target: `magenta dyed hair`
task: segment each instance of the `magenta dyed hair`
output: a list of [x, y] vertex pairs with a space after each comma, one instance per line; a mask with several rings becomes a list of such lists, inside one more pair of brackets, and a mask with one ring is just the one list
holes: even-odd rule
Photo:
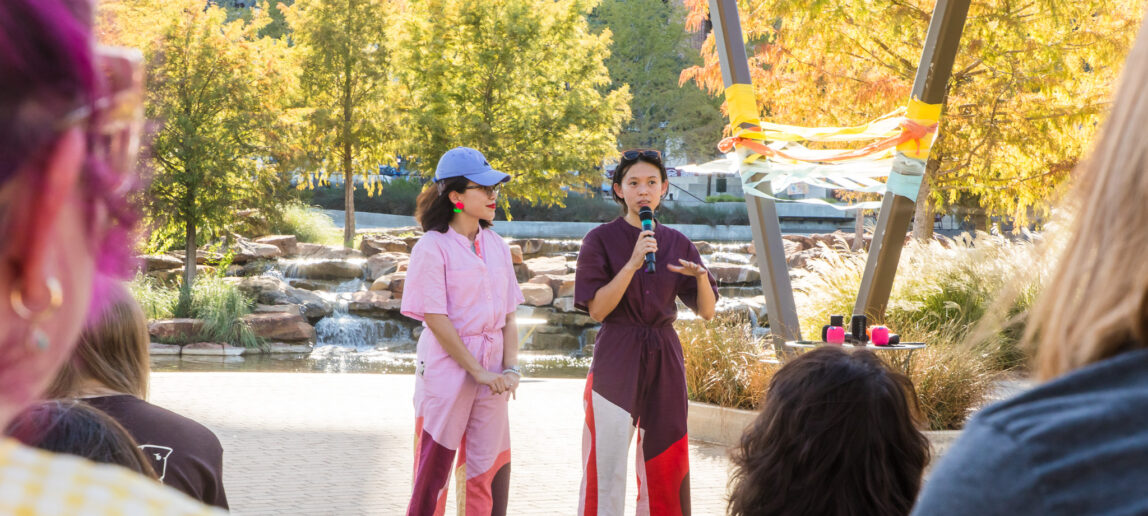
[[[91, 29], [92, 8], [89, 0], [2, 0], [0, 4], [0, 190], [10, 186], [18, 173], [36, 173], [64, 128], [62, 120], [83, 107], [94, 108], [97, 100], [106, 95], [105, 82], [98, 70]], [[138, 217], [127, 201], [131, 188], [125, 188], [121, 171], [110, 170], [99, 156], [99, 111], [92, 108], [92, 115], [82, 119], [80, 127], [85, 131], [88, 151], [79, 188], [84, 200], [91, 239], [87, 244], [101, 277], [125, 277], [131, 272], [134, 228]], [[22, 344], [0, 350], [0, 388], [10, 400], [26, 399], [34, 380], [21, 371], [40, 371], [30, 363], [70, 351], [71, 346], [57, 345], [50, 352], [30, 356]], [[108, 279], [98, 279], [94, 287], [88, 314], [97, 314], [107, 302]], [[95, 227], [96, 213], [105, 209], [111, 218], [111, 227]], [[0, 229], [10, 222], [9, 206], [0, 204]], [[31, 188], [43, 188], [40, 177], [28, 177]]]
[[[91, 6], [87, 0], [4, 0], [0, 5], [0, 188], [4, 187], [24, 165], [45, 159], [48, 149], [59, 137], [61, 119], [79, 108], [95, 105], [95, 101], [106, 94], [104, 81], [97, 71], [90, 26]], [[133, 240], [131, 236], [138, 217], [127, 201], [131, 188], [124, 189], [121, 175], [127, 171], [112, 171], [93, 151], [100, 139], [97, 130], [100, 115], [97, 111], [84, 121], [89, 153], [85, 160], [81, 190], [86, 197], [88, 212], [92, 215], [100, 204], [109, 212], [114, 227], [103, 233], [103, 240], [93, 243], [98, 271], [114, 277], [125, 277], [131, 272]], [[4, 207], [0, 206], [0, 221]], [[102, 302], [103, 295], [94, 299]]]

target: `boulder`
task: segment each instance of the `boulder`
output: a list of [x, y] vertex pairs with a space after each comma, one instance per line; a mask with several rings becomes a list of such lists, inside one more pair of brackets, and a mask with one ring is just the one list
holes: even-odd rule
[[568, 351], [577, 350], [581, 347], [578, 337], [567, 333], [535, 333], [532, 337], [532, 343], [530, 348], [536, 350], [553, 350]]
[[240, 265], [236, 265], [232, 264], [234, 265], [229, 265], [225, 271], [225, 276], [235, 277], [236, 276], [243, 276], [245, 272], [245, 267]]
[[253, 313], [287, 313], [302, 316], [301, 306], [292, 304], [276, 305], [272, 305], [256, 304], [253, 310]]
[[795, 243], [798, 247], [795, 252], [815, 247], [817, 243], [809, 236], [792, 234], [788, 234], [781, 237], [786, 241]]
[[542, 275], [563, 275], [567, 273], [566, 258], [559, 256], [545, 257], [528, 259], [524, 261], [528, 268], [532, 277]]
[[372, 255], [368, 258], [364, 267], [366, 278], [372, 280], [397, 271], [399, 265], [408, 263], [410, 258], [409, 254], [394, 252], [379, 252]]
[[753, 296], [755, 297], [734, 299], [728, 298], [719, 299], [715, 309], [716, 312], [722, 314], [734, 313], [743, 315], [745, 321], [749, 321], [756, 326], [762, 326], [768, 323], [768, 318], [764, 296]]
[[517, 264], [513, 264], [513, 266], [517, 282], [522, 283], [526, 282], [531, 278], [531, 274], [528, 266], [524, 263]]
[[351, 248], [349, 248], [308, 243], [298, 243], [298, 255], [303, 258], [320, 259], [363, 259], [367, 257], [361, 251]]
[[149, 344], [149, 355], [180, 355], [181, 346], [174, 344], [163, 344], [153, 342]]
[[391, 278], [389, 275], [385, 275], [378, 278], [374, 280], [369, 289], [371, 291], [390, 291]]
[[281, 280], [277, 278], [266, 276], [244, 278], [229, 278], [228, 280], [234, 282], [241, 292], [255, 299], [257, 303], [268, 305], [298, 305], [305, 318], [313, 321], [331, 314], [333, 310], [331, 304], [319, 296], [307, 290], [291, 287]]
[[513, 264], [519, 264], [523, 263], [523, 251], [521, 246], [517, 244], [514, 244], [509, 246], [511, 256]]
[[325, 258], [302, 261], [290, 264], [285, 270], [284, 274], [293, 277], [312, 279], [347, 280], [363, 277], [363, 264], [360, 260], [351, 261], [344, 259], [329, 259]]
[[315, 329], [301, 315], [284, 312], [274, 312], [270, 313], [254, 313], [243, 316], [240, 320], [249, 325], [255, 335], [267, 340], [280, 341], [306, 341], [313, 342], [316, 336]]
[[179, 318], [175, 319], [160, 319], [153, 321], [148, 324], [148, 331], [149, 335], [156, 339], [170, 341], [185, 341], [190, 340], [198, 336], [202, 330], [203, 326], [203, 321], [198, 319], [184, 318]]
[[549, 316], [548, 321], [550, 324], [568, 327], [582, 327], [595, 325], [599, 323], [587, 315], [579, 312], [569, 313], [563, 313], [557, 312]]
[[530, 239], [523, 239], [516, 242], [523, 248], [524, 255], [533, 255], [541, 253], [543, 248], [544, 242], [542, 239], [532, 238]]
[[710, 272], [714, 274], [719, 284], [729, 284], [752, 283], [760, 281], [760, 275], [757, 268], [749, 265], [715, 262], [708, 266]]
[[197, 355], [220, 356], [236, 356], [244, 354], [246, 350], [244, 348], [236, 347], [226, 343], [204, 342], [197, 342], [184, 345], [181, 350], [181, 355]]
[[397, 272], [390, 275], [390, 281], [389, 290], [393, 293], [396, 298], [401, 298], [405, 284], [405, 272]]
[[267, 353], [273, 354], [310, 353], [313, 349], [312, 345], [304, 343], [271, 342], [267, 344]]
[[229, 245], [226, 250], [232, 252], [232, 263], [241, 265], [256, 260], [277, 258], [284, 254], [282, 250], [277, 246], [270, 244], [259, 243], [241, 237], [233, 236], [230, 240]]
[[791, 268], [805, 268], [810, 260], [822, 257], [826, 251], [824, 247], [814, 247], [799, 252], [787, 257], [787, 265]]
[[353, 314], [370, 316], [392, 311], [391, 306], [392, 292], [384, 290], [382, 291], [364, 291], [356, 292], [352, 295], [348, 304], [348, 311]]
[[752, 264], [751, 255], [726, 252], [716, 252], [711, 254], [711, 261], [716, 262], [738, 264], [743, 265]]
[[548, 305], [554, 300], [553, 291], [549, 285], [534, 283], [519, 284], [525, 299], [524, 304], [535, 306], [541, 306]]
[[142, 271], [147, 272], [177, 269], [182, 268], [184, 264], [182, 259], [171, 255], [143, 255], [139, 257], [144, 266]]
[[711, 243], [704, 241], [698, 241], [693, 243], [700, 254], [705, 255], [712, 254], [714, 251], [713, 246]]
[[293, 256], [298, 254], [298, 243], [296, 235], [270, 235], [255, 239], [255, 242], [262, 244], [274, 245], [280, 249], [283, 256]]
[[329, 316], [333, 313], [333, 309], [332, 305], [321, 297], [307, 290], [288, 287], [285, 292], [286, 298], [291, 303], [299, 305], [303, 313], [304, 317], [311, 321], [315, 321], [323, 317]]
[[544, 275], [536, 276], [530, 279], [529, 283], [545, 284], [551, 287], [554, 293], [554, 298], [573, 296], [575, 276], [574, 274], [566, 274], [562, 275]]
[[410, 249], [404, 239], [387, 235], [364, 235], [359, 248], [363, 253], [367, 257], [383, 252], [391, 252], [408, 253]]
[[293, 287], [311, 291], [330, 290], [330, 287], [318, 281], [315, 281], [303, 279], [292, 279], [289, 284]]
[[574, 305], [574, 301], [573, 297], [561, 297], [553, 300], [552, 306], [557, 310], [563, 312], [581, 312]]

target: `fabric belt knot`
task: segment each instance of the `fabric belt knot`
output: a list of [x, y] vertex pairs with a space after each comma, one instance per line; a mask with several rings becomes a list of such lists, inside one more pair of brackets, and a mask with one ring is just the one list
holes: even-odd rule
[[481, 333], [466, 335], [462, 338], [478, 337], [482, 337], [482, 342], [479, 349], [477, 350], [476, 357], [484, 369], [490, 370], [491, 363], [493, 359], [494, 349], [494, 336], [496, 332], [501, 330], [491, 329], [486, 329]]

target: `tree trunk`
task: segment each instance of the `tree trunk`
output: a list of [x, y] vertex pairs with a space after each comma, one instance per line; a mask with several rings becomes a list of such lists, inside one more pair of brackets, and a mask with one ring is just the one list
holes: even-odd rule
[[[353, 242], [355, 231], [354, 197], [353, 196], [354, 188], [349, 149], [345, 149], [344, 161], [345, 215], [344, 246], [348, 248], [353, 247]], [[345, 147], [350, 147], [349, 142]]]
[[855, 234], [852, 246], [852, 250], [855, 251], [861, 250], [864, 246], [864, 222], [865, 218], [863, 209], [856, 209], [855, 226]]
[[192, 216], [189, 215], [185, 221], [186, 230], [185, 257], [184, 286], [189, 289], [192, 285], [195, 277], [197, 261], [196, 236], [196, 226]]

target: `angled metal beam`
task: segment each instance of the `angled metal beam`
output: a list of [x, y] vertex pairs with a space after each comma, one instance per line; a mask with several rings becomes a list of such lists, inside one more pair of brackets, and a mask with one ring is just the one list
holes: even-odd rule
[[[788, 354], [784, 341], [800, 340], [800, 331], [790, 278], [775, 204], [773, 200], [750, 195], [745, 195], [756, 253], [774, 346], [779, 357]], [[730, 87], [739, 85], [752, 87], [746, 51], [742, 35], [736, 0], [710, 0], [710, 17], [714, 32], [725, 87], [727, 91], [727, 100], [731, 98]], [[758, 114], [755, 100], [742, 98], [743, 102], [728, 102], [731, 123], [743, 117], [757, 120]], [[770, 185], [767, 181], [760, 186], [768, 191]], [[738, 156], [744, 159], [745, 151], [738, 149]], [[742, 122], [739, 126], [746, 127], [753, 124]]]
[[[888, 191], [883, 199], [854, 310], [854, 314], [865, 314], [870, 321], [879, 322], [883, 320], [902, 249], [914, 212], [915, 199]], [[947, 91], [947, 86], [967, 16], [970, 0], [938, 0], [935, 6], [911, 95], [910, 104], [915, 102], [936, 106], [943, 104]], [[897, 151], [892, 172], [908, 177], [923, 176], [928, 153], [924, 145], [919, 153]], [[939, 123], [939, 106], [935, 117]]]

